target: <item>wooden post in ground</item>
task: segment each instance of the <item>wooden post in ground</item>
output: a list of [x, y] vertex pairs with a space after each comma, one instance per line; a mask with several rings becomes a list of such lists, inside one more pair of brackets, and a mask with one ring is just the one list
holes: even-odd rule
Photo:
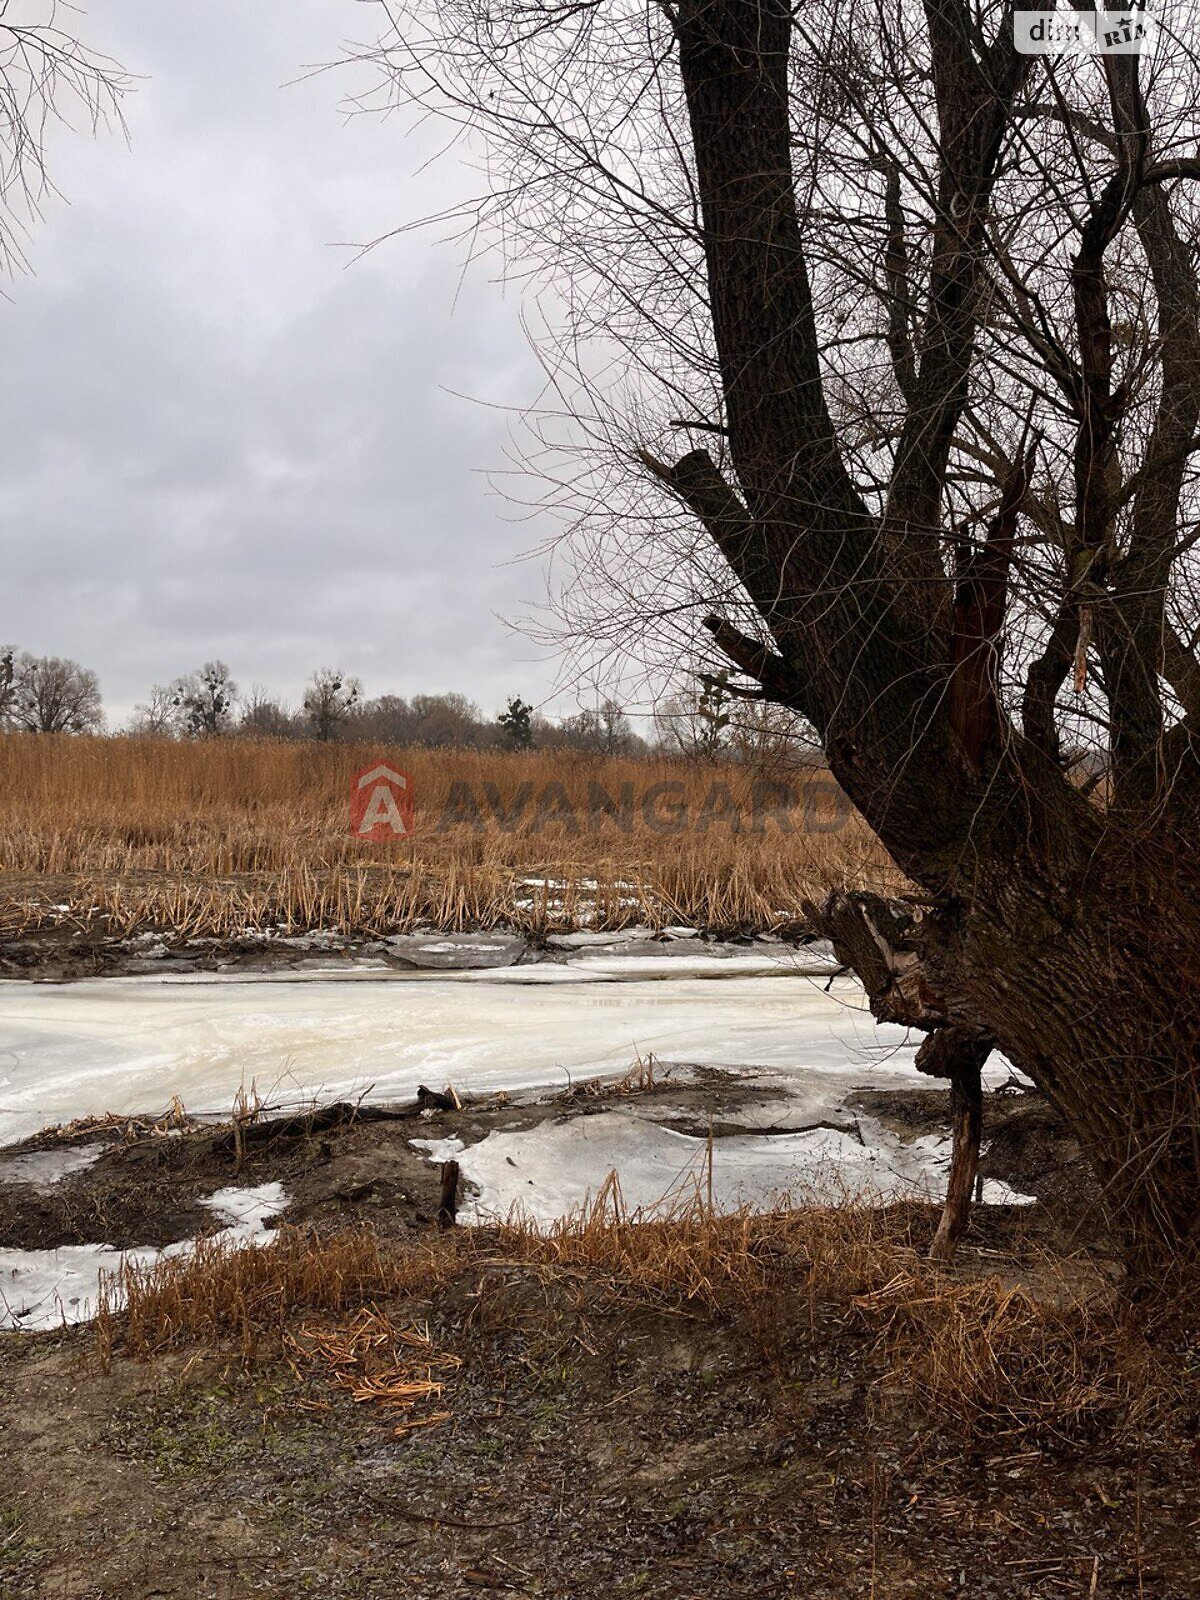
[[460, 1167], [456, 1161], [450, 1160], [441, 1165], [441, 1196], [437, 1218], [438, 1226], [443, 1230], [455, 1226], [458, 1203], [458, 1193], [460, 1177]]
[[947, 1194], [942, 1216], [929, 1252], [932, 1258], [948, 1263], [967, 1228], [978, 1168], [982, 1125], [982, 1071], [991, 1049], [990, 1039], [973, 1029], [949, 1023], [927, 1035], [918, 1051], [915, 1064], [919, 1070], [950, 1081], [952, 1152]]

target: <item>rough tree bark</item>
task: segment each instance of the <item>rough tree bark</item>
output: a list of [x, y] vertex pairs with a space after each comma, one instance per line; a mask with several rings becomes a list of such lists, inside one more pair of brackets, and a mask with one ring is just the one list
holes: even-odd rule
[[[818, 332], [797, 200], [788, 101], [794, 8], [785, 0], [678, 0], [670, 9], [690, 125], [713, 325], [728, 427], [728, 466], [695, 449], [675, 463], [645, 462], [702, 520], [754, 604], [767, 642], [734, 637], [719, 617], [709, 627], [738, 667], [816, 726], [834, 774], [901, 867], [931, 898], [925, 962], [954, 1025], [993, 1041], [1042, 1088], [1082, 1138], [1101, 1176], [1135, 1270], [1153, 1274], [1195, 1251], [1200, 1210], [1200, 888], [1192, 845], [1199, 776], [1191, 716], [1166, 733], [1161, 687], [1163, 612], [1184, 463], [1200, 412], [1200, 323], [1194, 270], [1162, 189], [1185, 171], [1155, 172], [1136, 57], [1106, 58], [1113, 157], [1083, 226], [1071, 274], [1075, 352], [1063, 347], [1047, 365], [1077, 419], [1075, 524], [1064, 537], [1067, 578], [1045, 653], [1031, 664], [1021, 730], [995, 692], [1010, 563], [1038, 443], [1026, 435], [986, 539], [949, 575], [943, 562], [947, 459], [968, 400], [998, 156], [1034, 60], [1016, 52], [1007, 8], [987, 43], [963, 0], [924, 0], [939, 122], [940, 179], [929, 255], [926, 321], [903, 390], [906, 401], [883, 516], [871, 515], [846, 469], [823, 389]], [[1115, 384], [1106, 251], [1127, 222], [1139, 230], [1157, 297], [1167, 372], [1139, 481], [1121, 487], [1114, 443], [1130, 395]], [[1058, 746], [1053, 699], [1073, 668], [1084, 673], [1094, 630], [1112, 727], [1113, 781], [1105, 813], [1068, 782]], [[1120, 552], [1113, 541], [1115, 506], [1132, 500], [1132, 536]], [[960, 1090], [966, 1138], [973, 1114], [967, 1075]]]
[[[606, 640], [624, 648], [632, 621], [686, 615], [698, 591], [716, 650], [745, 678], [735, 688], [780, 703], [815, 728], [835, 777], [929, 907], [921, 933], [925, 976], [957, 1029], [992, 1041], [1041, 1088], [1079, 1134], [1104, 1182], [1132, 1267], [1159, 1280], [1200, 1246], [1200, 54], [1171, 34], [1171, 71], [1148, 71], [1137, 55], [1058, 64], [1016, 49], [1013, 0], [460, 0], [429, 44], [428, 8], [410, 4], [384, 70], [455, 120], [483, 128], [500, 160], [490, 216], [508, 238], [511, 223], [564, 291], [568, 336], [554, 347], [652, 483], [610, 512], [607, 496], [585, 472], [581, 518], [612, 516], [620, 559], [607, 571]], [[624, 350], [634, 375], [628, 406], [596, 383], [574, 340]], [[1081, 723], [1106, 764], [1085, 788], [1069, 775]], [[656, 589], [631, 584], [625, 558], [644, 548]], [[702, 445], [666, 457], [662, 441], [682, 429]], [[694, 554], [696, 523], [730, 571]], [[970, 1141], [972, 1091], [962, 1077], [962, 1139]], [[638, 531], [623, 542], [615, 527], [632, 510]], [[1022, 10], [1053, 11], [1054, 0], [1023, 0]]]

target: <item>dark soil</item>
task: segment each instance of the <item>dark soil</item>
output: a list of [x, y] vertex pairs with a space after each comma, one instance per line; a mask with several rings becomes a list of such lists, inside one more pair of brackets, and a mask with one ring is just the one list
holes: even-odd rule
[[[1112, 1600], [1200, 1596], [1200, 1350], [1179, 1343], [1180, 1393], [1196, 1396], [1132, 1435], [1113, 1419], [1018, 1429], [996, 1418], [971, 1430], [882, 1395], [880, 1337], [849, 1302], [815, 1305], [793, 1291], [735, 1318], [691, 1304], [658, 1310], [581, 1271], [538, 1268], [483, 1250], [447, 1289], [383, 1308], [401, 1324], [428, 1325], [435, 1344], [464, 1362], [445, 1397], [446, 1424], [398, 1438], [388, 1414], [334, 1391], [319, 1371], [265, 1348], [252, 1365], [214, 1348], [98, 1367], [93, 1331], [0, 1337], [0, 1595], [5, 1600], [295, 1600], [299, 1597], [436, 1600], [491, 1593], [554, 1600], [771, 1600], [967, 1600]], [[42, 1193], [0, 1186], [0, 1243], [167, 1242], [213, 1222], [198, 1202], [219, 1187], [279, 1179], [292, 1198], [285, 1220], [324, 1229], [365, 1221], [389, 1237], [434, 1237], [439, 1172], [407, 1143], [413, 1137], [479, 1139], [493, 1129], [610, 1108], [618, 1088], [610, 1083], [530, 1105], [495, 1100], [444, 1113], [402, 1107], [388, 1120], [252, 1126], [235, 1142], [228, 1128], [107, 1129], [112, 1146], [98, 1163]], [[977, 1207], [960, 1275], [998, 1271], [1028, 1283], [1069, 1251], [1094, 1287], [1113, 1270], [1078, 1150], [1038, 1096], [989, 1095], [987, 1173], [1043, 1198], [1032, 1208]], [[680, 1125], [720, 1120], [755, 1084], [716, 1072], [649, 1091]], [[859, 1095], [863, 1111], [916, 1134], [945, 1126], [946, 1091]], [[912, 1207], [914, 1244], [924, 1245], [936, 1222], [934, 1208]], [[96, 1128], [78, 1128], [67, 1139], [96, 1140]]]
[[647, 1596], [662, 1600], [849, 1600], [1022, 1600], [1065, 1596], [1181, 1600], [1200, 1591], [1194, 1417], [1129, 1438], [1097, 1430], [1066, 1436], [961, 1431], [876, 1399], [882, 1360], [874, 1338], [848, 1307], [764, 1306], [758, 1328], [688, 1308], [671, 1314], [623, 1302], [581, 1271], [559, 1276], [495, 1258], [477, 1262], [439, 1295], [387, 1307], [394, 1319], [428, 1325], [436, 1345], [464, 1360], [444, 1399], [448, 1422], [398, 1439], [385, 1413], [336, 1394], [317, 1372], [264, 1354], [250, 1368], [214, 1349], [97, 1369], [89, 1331], [0, 1341], [0, 1592], [9, 1600], [294, 1599], [299, 1596], [430, 1600], [491, 1593], [568, 1600]]
[[[983, 1149], [980, 1164], [980, 1179], [1000, 1179], [1022, 1194], [1036, 1196], [1040, 1202], [1030, 1219], [1037, 1231], [1059, 1252], [1073, 1251], [1086, 1244], [1089, 1253], [1109, 1256], [1107, 1231], [1098, 1184], [1079, 1143], [1040, 1093], [1017, 1089], [985, 1094]], [[859, 1091], [853, 1103], [902, 1136], [944, 1132], [949, 1119], [949, 1089], [907, 1091]]]
[[[240, 1145], [228, 1127], [192, 1124], [167, 1130], [142, 1123], [80, 1124], [67, 1131], [49, 1131], [5, 1152], [107, 1140], [108, 1148], [97, 1162], [48, 1187], [0, 1182], [0, 1248], [34, 1249], [104, 1242], [118, 1248], [168, 1244], [218, 1226], [202, 1201], [221, 1188], [281, 1181], [291, 1201], [280, 1220], [302, 1225], [364, 1219], [388, 1234], [426, 1228], [435, 1220], [440, 1196], [439, 1171], [409, 1140], [457, 1137], [470, 1146], [497, 1129], [529, 1129], [549, 1119], [590, 1115], [633, 1100], [655, 1102], [657, 1119], [682, 1132], [721, 1138], [746, 1134], [745, 1126], [727, 1119], [740, 1106], [763, 1097], [754, 1080], [709, 1068], [691, 1068], [684, 1080], [668, 1077], [648, 1089], [629, 1091], [614, 1082], [590, 1082], [543, 1098], [498, 1096], [450, 1112], [408, 1107], [337, 1107], [333, 1116], [267, 1119], [246, 1126]], [[1028, 1208], [976, 1207], [976, 1235], [996, 1244], [1038, 1236], [1058, 1250], [1074, 1250], [1083, 1236], [1094, 1253], [1103, 1243], [1094, 1186], [1074, 1140], [1039, 1095], [989, 1095], [984, 1175], [1003, 1178], [1019, 1191], [1041, 1195], [1047, 1203]], [[948, 1090], [920, 1090], [859, 1093], [855, 1105], [904, 1135], [946, 1129]]]

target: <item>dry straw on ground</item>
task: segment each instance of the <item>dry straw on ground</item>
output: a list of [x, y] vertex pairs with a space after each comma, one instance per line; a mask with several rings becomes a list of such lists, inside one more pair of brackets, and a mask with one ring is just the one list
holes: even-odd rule
[[264, 1339], [279, 1341], [297, 1308], [334, 1313], [352, 1312], [374, 1299], [411, 1291], [453, 1270], [454, 1246], [437, 1240], [398, 1252], [368, 1229], [349, 1230], [327, 1239], [284, 1228], [269, 1245], [240, 1247], [214, 1237], [200, 1239], [188, 1255], [149, 1262], [124, 1261], [114, 1278], [101, 1282], [96, 1323], [97, 1345], [104, 1363], [117, 1347], [144, 1360], [176, 1347], [220, 1344], [251, 1360]]
[[[451, 1419], [449, 1410], [426, 1408], [441, 1401], [462, 1362], [460, 1358], [435, 1347], [427, 1328], [398, 1326], [375, 1306], [363, 1307], [347, 1322], [306, 1323], [295, 1333], [285, 1333], [285, 1345], [298, 1377], [302, 1375], [298, 1363], [321, 1370], [330, 1386], [349, 1395], [356, 1403], [378, 1407], [390, 1416], [396, 1437], [439, 1425]], [[327, 1410], [327, 1400], [307, 1400], [306, 1409]]]
[[[448, 930], [509, 924], [532, 932], [588, 924], [607, 928], [680, 922], [711, 927], [782, 928], [794, 922], [802, 900], [850, 884], [894, 891], [902, 880], [869, 831], [821, 770], [581, 756], [573, 752], [506, 753], [221, 740], [182, 743], [160, 740], [48, 737], [0, 734], [0, 784], [6, 799], [0, 830], [0, 929], [14, 935], [51, 922], [123, 935], [152, 928], [188, 935], [234, 936], [247, 928], [377, 934], [429, 923]], [[363, 845], [348, 832], [348, 801], [352, 776], [382, 755], [410, 777], [417, 816], [411, 839]], [[788, 785], [796, 804], [785, 813], [776, 784]]]
[[[968, 1259], [954, 1271], [925, 1260], [917, 1237], [929, 1224], [928, 1207], [809, 1206], [772, 1213], [715, 1214], [700, 1196], [651, 1221], [624, 1214], [614, 1183], [583, 1212], [541, 1233], [517, 1219], [497, 1228], [385, 1243], [365, 1229], [325, 1238], [285, 1229], [268, 1249], [203, 1242], [194, 1257], [127, 1269], [103, 1299], [96, 1338], [104, 1362], [121, 1352], [145, 1359], [174, 1348], [221, 1347], [247, 1360], [284, 1348], [324, 1362], [337, 1385], [360, 1398], [385, 1399], [389, 1383], [422, 1404], [438, 1399], [432, 1388], [408, 1391], [404, 1385], [443, 1383], [458, 1351], [416, 1373], [412, 1363], [434, 1348], [410, 1343], [413, 1303], [435, 1308], [459, 1284], [491, 1285], [486, 1301], [490, 1327], [504, 1320], [504, 1296], [511, 1291], [518, 1320], [529, 1312], [518, 1286], [529, 1281], [563, 1288], [568, 1306], [624, 1317], [643, 1307], [721, 1320], [740, 1328], [748, 1346], [785, 1377], [794, 1343], [827, 1338], [834, 1327], [857, 1343], [877, 1407], [905, 1406], [961, 1438], [1075, 1439], [1098, 1429], [1112, 1435], [1144, 1427], [1150, 1412], [1175, 1403], [1170, 1371], [1154, 1354], [1153, 1340], [1128, 1319], [1107, 1287], [1048, 1259], [1032, 1258], [997, 1272]], [[367, 1356], [371, 1347], [393, 1352], [372, 1388]], [[538, 1299], [553, 1320], [554, 1296]]]

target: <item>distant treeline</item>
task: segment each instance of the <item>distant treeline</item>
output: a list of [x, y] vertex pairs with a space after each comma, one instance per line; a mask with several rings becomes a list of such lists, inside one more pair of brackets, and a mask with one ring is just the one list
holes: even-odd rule
[[[698, 674], [680, 690], [662, 698], [637, 729], [623, 705], [611, 697], [554, 721], [516, 694], [491, 717], [461, 693], [365, 696], [358, 678], [329, 667], [313, 673], [298, 705], [288, 704], [255, 687], [243, 695], [226, 664], [214, 660], [166, 685], [155, 685], [126, 725], [110, 730], [119, 736], [187, 739], [244, 737], [470, 749], [569, 749], [614, 756], [684, 755], [698, 758], [763, 756], [802, 751], [810, 741], [800, 720], [782, 709], [737, 697], [726, 674]], [[9, 647], [0, 649], [0, 728], [38, 733], [97, 733], [106, 728], [97, 674], [73, 660], [38, 656]]]

